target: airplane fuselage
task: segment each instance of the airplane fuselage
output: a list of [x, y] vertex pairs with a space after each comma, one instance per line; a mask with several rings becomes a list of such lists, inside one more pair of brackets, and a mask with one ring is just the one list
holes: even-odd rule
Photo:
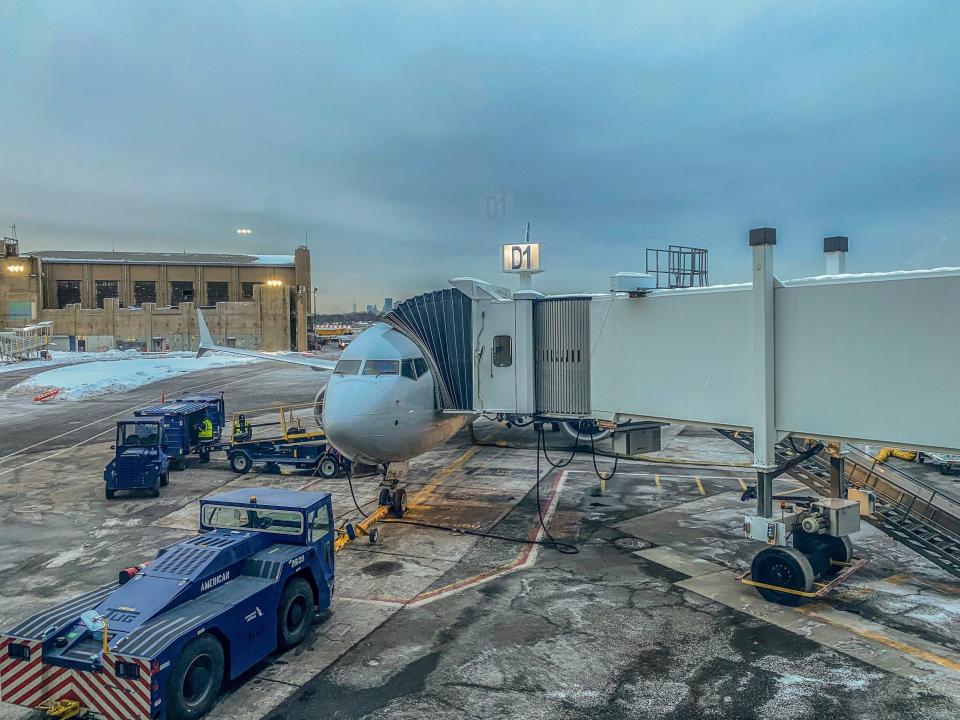
[[445, 414], [435, 407], [433, 377], [418, 347], [397, 330], [383, 323], [378, 323], [361, 334], [344, 350], [327, 385], [323, 403], [323, 425], [328, 438], [337, 449], [353, 461], [375, 465], [409, 460], [443, 443], [463, 427], [470, 416]]

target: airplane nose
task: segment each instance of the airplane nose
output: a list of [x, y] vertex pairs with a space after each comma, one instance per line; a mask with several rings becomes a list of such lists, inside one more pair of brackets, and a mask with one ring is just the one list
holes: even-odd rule
[[376, 462], [376, 450], [383, 436], [373, 421], [375, 416], [385, 414], [383, 389], [373, 383], [348, 381], [331, 382], [324, 399], [323, 418], [324, 430], [331, 443], [341, 452], [352, 459], [361, 461]]

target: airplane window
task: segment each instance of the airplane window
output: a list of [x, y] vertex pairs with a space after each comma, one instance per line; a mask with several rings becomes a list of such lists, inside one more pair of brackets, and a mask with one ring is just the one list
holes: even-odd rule
[[413, 362], [415, 367], [417, 379], [420, 377], [427, 372], [428, 368], [426, 361], [422, 358], [415, 358]]
[[400, 360], [368, 360], [364, 363], [363, 375], [385, 375], [383, 374], [394, 375], [399, 374], [400, 368]]
[[417, 377], [414, 365], [414, 359], [404, 359], [402, 362], [401, 374], [405, 377], [413, 380], [417, 380]]
[[334, 374], [347, 375], [356, 375], [360, 373], [361, 360], [340, 360], [335, 367]]

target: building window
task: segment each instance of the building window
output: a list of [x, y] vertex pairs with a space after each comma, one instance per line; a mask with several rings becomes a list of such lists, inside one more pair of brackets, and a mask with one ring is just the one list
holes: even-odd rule
[[492, 357], [494, 366], [499, 367], [510, 367], [512, 364], [512, 337], [508, 335], [499, 335], [494, 337], [492, 348]]
[[174, 281], [170, 283], [170, 289], [171, 305], [178, 305], [181, 303], [194, 301], [194, 285], [192, 281]]
[[117, 298], [119, 294], [119, 282], [114, 280], [95, 280], [96, 300], [96, 304], [97, 308], [103, 308], [105, 299], [112, 298]]
[[229, 299], [229, 282], [207, 282], [207, 305], [212, 306], [219, 302], [227, 302]]
[[157, 303], [156, 281], [134, 281], [134, 302], [138, 307], [146, 303]]
[[259, 282], [241, 282], [241, 300], [252, 300], [254, 295], [254, 286], [263, 284]]
[[65, 308], [68, 304], [81, 304], [81, 292], [80, 287], [81, 281], [77, 280], [57, 280], [57, 307], [61, 309]]

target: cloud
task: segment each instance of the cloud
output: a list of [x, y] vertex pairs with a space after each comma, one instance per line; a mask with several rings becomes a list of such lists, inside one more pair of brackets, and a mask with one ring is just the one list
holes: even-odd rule
[[[960, 97], [953, 91], [960, 50], [953, 40], [960, 5], [918, 2], [811, 2], [794, 6], [775, 2], [608, 3], [588, 8], [579, 3], [358, 3], [8, 4], [1, 9], [0, 78], [5, 107], [0, 124], [0, 220], [17, 221], [25, 247], [153, 248], [289, 252], [309, 227], [321, 303], [329, 308], [422, 292], [462, 273], [495, 278], [498, 245], [519, 238], [528, 219], [543, 247], [545, 272], [536, 282], [547, 289], [597, 289], [611, 271], [643, 269], [643, 248], [678, 243], [709, 247], [714, 282], [747, 278], [746, 230], [771, 223], [781, 231], [777, 265], [786, 277], [821, 271], [819, 239], [826, 234], [849, 234], [852, 269], [900, 268], [922, 261], [959, 265], [958, 231]], [[238, 242], [237, 226], [252, 226], [255, 235]]]

